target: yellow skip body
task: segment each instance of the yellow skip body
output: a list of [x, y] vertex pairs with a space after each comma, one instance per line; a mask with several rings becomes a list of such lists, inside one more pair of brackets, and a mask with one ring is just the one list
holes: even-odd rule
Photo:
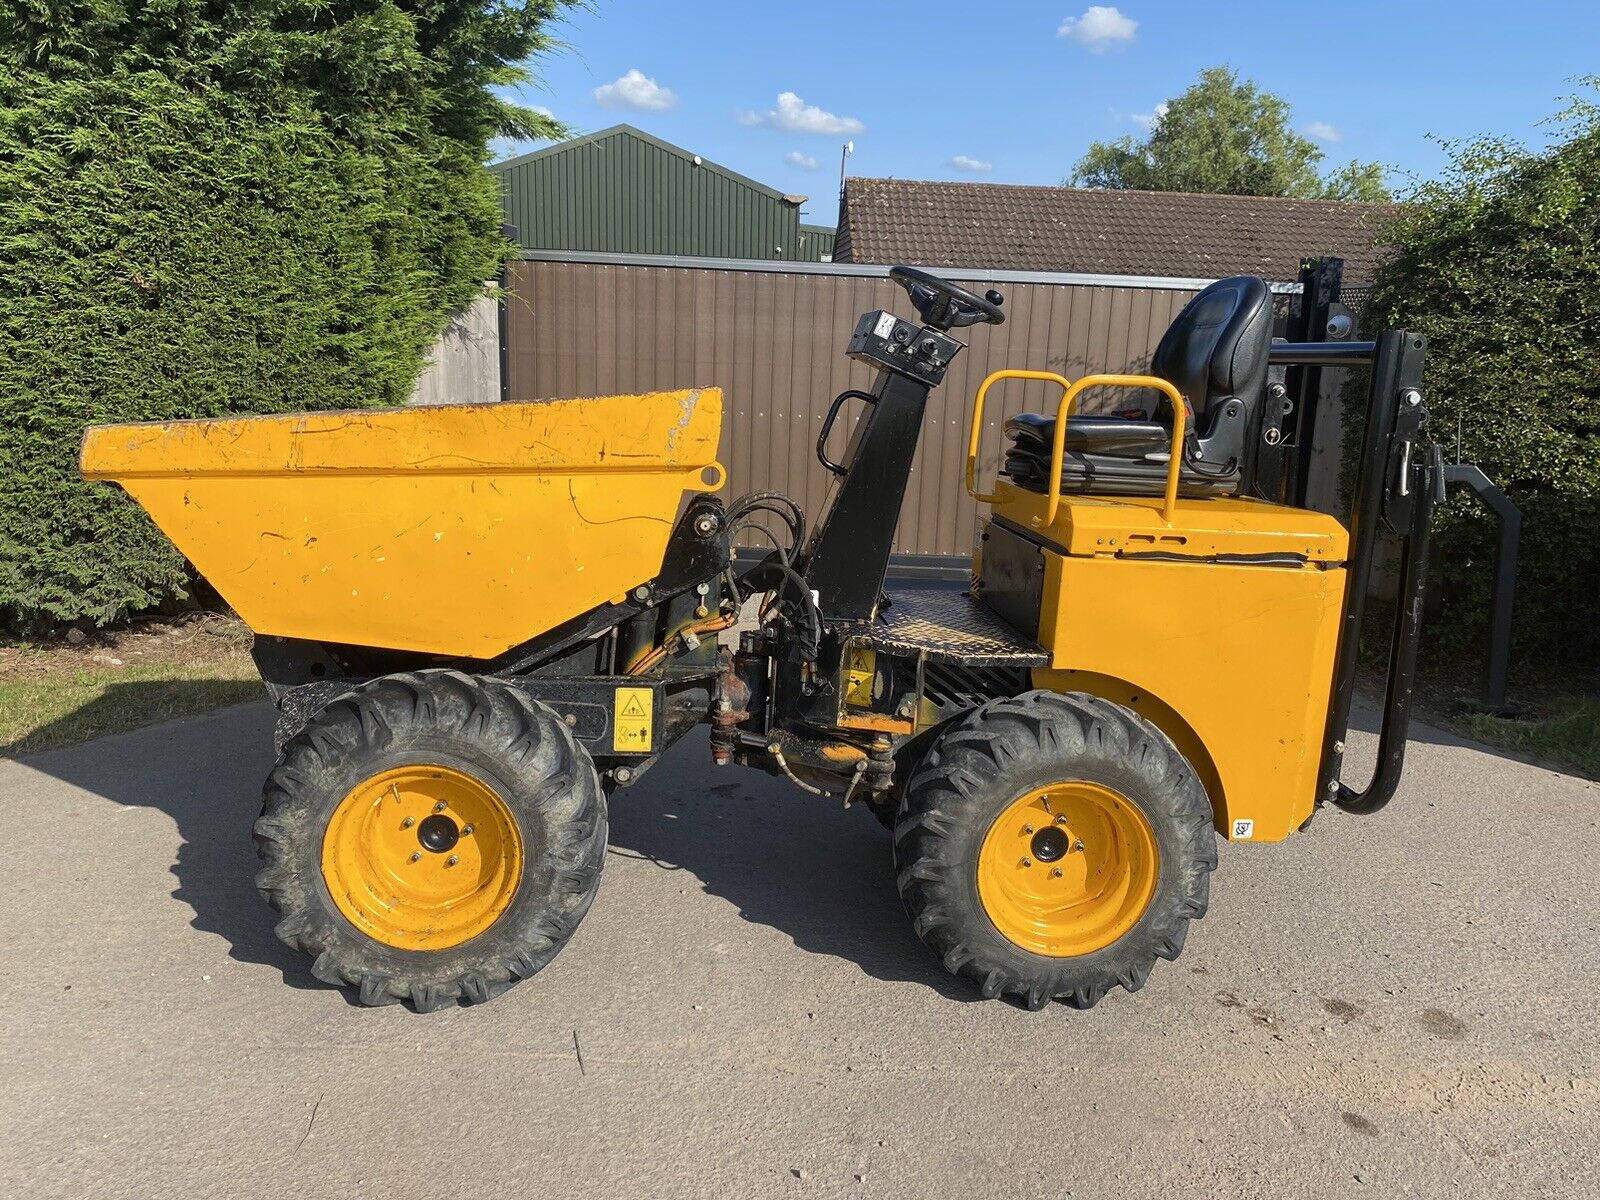
[[657, 575], [683, 494], [718, 489], [726, 475], [716, 460], [723, 407], [720, 389], [704, 389], [530, 403], [417, 408], [99, 426], [86, 431], [80, 467], [87, 478], [116, 481], [137, 501], [257, 634], [488, 659], [626, 592]]

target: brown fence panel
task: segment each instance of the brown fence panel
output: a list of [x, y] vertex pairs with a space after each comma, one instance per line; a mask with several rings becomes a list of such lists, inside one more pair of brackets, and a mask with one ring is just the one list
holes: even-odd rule
[[[875, 372], [844, 357], [843, 350], [859, 314], [880, 307], [910, 314], [904, 293], [884, 277], [844, 267], [797, 269], [599, 261], [522, 261], [511, 264], [507, 281], [508, 398], [512, 401], [719, 385], [726, 395], [721, 458], [729, 471], [729, 495], [776, 488], [795, 497], [814, 520], [824, 508], [831, 476], [815, 461], [814, 443], [832, 397], [845, 388], [871, 389]], [[962, 487], [968, 425], [975, 388], [989, 372], [1005, 367], [1046, 369], [1074, 378], [1089, 373], [1143, 371], [1163, 330], [1196, 290], [1194, 281], [1165, 281], [1159, 286], [1042, 282], [995, 273], [990, 281], [1006, 293], [1007, 324], [959, 331], [968, 346], [933, 393], [897, 536], [898, 553], [967, 555], [976, 537], [977, 510]], [[980, 481], [991, 481], [998, 467], [1004, 419], [1020, 411], [1053, 411], [1060, 392], [1044, 383], [1011, 383], [995, 389], [985, 419]], [[1129, 406], [1130, 396], [1087, 393], [1083, 411]], [[835, 457], [842, 452], [857, 407], [833, 433]]]

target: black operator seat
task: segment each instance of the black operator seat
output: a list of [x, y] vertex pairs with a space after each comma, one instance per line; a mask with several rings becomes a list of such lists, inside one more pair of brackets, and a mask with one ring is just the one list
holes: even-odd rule
[[[1213, 282], [1185, 306], [1164, 335], [1153, 356], [1150, 373], [1172, 382], [1191, 407], [1179, 490], [1186, 495], [1229, 494], [1239, 490], [1249, 439], [1256, 435], [1265, 398], [1273, 321], [1271, 292], [1263, 280], [1254, 276], [1238, 276]], [[1141, 420], [1099, 415], [1069, 416], [1062, 475], [1062, 492], [1120, 495], [1160, 495], [1164, 491], [1172, 426], [1171, 403], [1162, 396], [1153, 417]], [[1055, 417], [1041, 414], [1020, 414], [1005, 422], [1005, 431], [1012, 439], [1003, 470], [1020, 487], [1047, 492]]]

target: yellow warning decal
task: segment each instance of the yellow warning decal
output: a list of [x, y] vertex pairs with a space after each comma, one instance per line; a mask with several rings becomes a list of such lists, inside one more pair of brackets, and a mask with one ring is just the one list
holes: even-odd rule
[[852, 645], [846, 669], [845, 688], [845, 701], [849, 707], [872, 710], [876, 668], [875, 651]]
[[647, 752], [652, 748], [653, 734], [653, 690], [649, 688], [619, 688], [615, 690], [613, 747], [616, 752]]

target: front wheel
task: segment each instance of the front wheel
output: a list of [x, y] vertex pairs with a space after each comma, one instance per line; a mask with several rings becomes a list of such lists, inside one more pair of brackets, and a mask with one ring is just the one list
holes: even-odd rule
[[898, 887], [919, 935], [952, 972], [978, 981], [984, 996], [1015, 995], [1036, 1010], [1053, 997], [1090, 1008], [1114, 985], [1138, 991], [1157, 958], [1176, 959], [1190, 923], [1204, 914], [1217, 853], [1210, 803], [1194, 771], [1165, 735], [1132, 711], [1086, 694], [1037, 691], [986, 703], [951, 724], [937, 737], [908, 783], [895, 842]]
[[256, 886], [281, 917], [276, 932], [285, 943], [313, 958], [312, 973], [326, 983], [353, 986], [365, 1005], [408, 1001], [420, 1011], [488, 999], [541, 969], [565, 944], [592, 903], [599, 881], [607, 835], [605, 800], [594, 764], [556, 713], [503, 681], [444, 670], [381, 677], [334, 701], [289, 742], [265, 786], [263, 811], [254, 829], [262, 866]]

